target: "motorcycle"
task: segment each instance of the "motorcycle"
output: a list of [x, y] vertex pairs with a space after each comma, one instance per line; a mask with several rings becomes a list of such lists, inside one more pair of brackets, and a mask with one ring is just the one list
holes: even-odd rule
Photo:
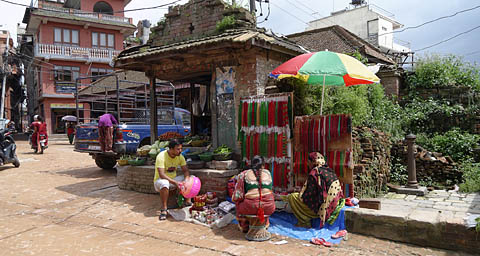
[[[46, 145], [48, 140], [47, 136], [44, 134], [40, 134], [38, 139], [39, 139], [40, 150], [40, 154], [43, 154], [45, 149], [49, 147]], [[33, 130], [32, 132], [30, 129], [29, 134], [29, 144], [30, 144], [32, 149], [34, 149], [34, 153], [38, 153], [39, 150], [37, 144], [33, 144], [32, 141]]]
[[3, 129], [1, 130], [0, 131], [0, 165], [4, 165], [6, 164], [13, 163], [14, 166], [18, 168], [20, 166], [20, 162], [16, 154], [16, 145], [14, 140], [12, 136], [11, 137], [12, 131], [10, 130]]

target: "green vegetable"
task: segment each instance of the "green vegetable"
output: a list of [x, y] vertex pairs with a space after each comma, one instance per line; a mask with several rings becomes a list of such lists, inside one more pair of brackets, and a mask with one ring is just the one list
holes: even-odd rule
[[233, 152], [232, 149], [231, 149], [225, 145], [223, 145], [221, 146], [216, 149], [215, 149], [213, 153], [216, 154], [228, 154]]

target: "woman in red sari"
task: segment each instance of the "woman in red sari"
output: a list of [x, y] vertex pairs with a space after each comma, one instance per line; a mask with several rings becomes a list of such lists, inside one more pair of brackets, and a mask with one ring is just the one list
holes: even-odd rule
[[246, 237], [248, 240], [263, 241], [270, 239], [270, 234], [266, 229], [269, 225], [269, 215], [273, 214], [275, 210], [275, 204], [272, 189], [273, 184], [271, 175], [269, 171], [263, 168], [263, 160], [261, 156], [257, 156], [252, 159], [252, 168], [244, 171], [237, 176], [237, 181], [234, 192], [231, 199], [236, 203], [236, 215], [239, 226], [242, 232], [247, 233]]
[[44, 123], [43, 119], [40, 115], [35, 115], [34, 117], [34, 121], [30, 126], [30, 127], [33, 131], [33, 133], [31, 139], [32, 147], [35, 151], [35, 153], [37, 153], [39, 146], [39, 144], [40, 140], [44, 139], [46, 140], [45, 145], [46, 148], [48, 145], [48, 136], [46, 123]]

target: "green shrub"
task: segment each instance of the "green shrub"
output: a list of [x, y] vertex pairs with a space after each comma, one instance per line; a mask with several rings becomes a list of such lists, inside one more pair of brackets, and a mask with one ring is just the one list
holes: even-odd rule
[[[414, 74], [409, 76], [407, 80], [410, 89], [421, 88], [432, 88], [458, 86], [467, 86], [479, 90], [480, 88], [480, 72], [477, 66], [463, 60], [463, 57], [452, 55], [443, 56], [437, 55], [427, 55], [417, 61]], [[409, 90], [413, 92], [415, 90]]]
[[416, 143], [420, 145], [428, 150], [441, 153], [445, 155], [451, 156], [453, 160], [457, 162], [461, 162], [473, 158], [474, 153], [473, 149], [480, 141], [480, 136], [475, 134], [471, 134], [467, 132], [462, 131], [457, 128], [453, 128], [453, 129], [443, 134], [435, 134], [431, 139], [421, 133], [417, 138]]
[[396, 184], [402, 185], [406, 185], [408, 181], [408, 174], [407, 167], [401, 163], [401, 159], [400, 159], [393, 157], [391, 162], [392, 162], [390, 173], [390, 182]]
[[220, 33], [221, 33], [227, 30], [228, 29], [232, 29], [236, 27], [236, 21], [235, 16], [231, 15], [230, 16], [226, 16], [222, 18], [222, 20], [217, 22], [216, 27], [216, 31]]
[[403, 126], [403, 130], [408, 133], [412, 133], [417, 134], [423, 132], [428, 133], [445, 132], [451, 129], [451, 127], [459, 127], [465, 130], [472, 130], [476, 117], [476, 113], [480, 111], [480, 106], [475, 104], [465, 107], [459, 104], [453, 104], [446, 100], [435, 100], [431, 98], [426, 100], [418, 98], [415, 98], [404, 105], [403, 118], [401, 122]]
[[463, 173], [464, 183], [460, 184], [460, 190], [467, 193], [478, 192], [480, 191], [480, 163], [473, 163], [468, 161], [463, 163], [462, 163], [461, 167], [463, 171]]

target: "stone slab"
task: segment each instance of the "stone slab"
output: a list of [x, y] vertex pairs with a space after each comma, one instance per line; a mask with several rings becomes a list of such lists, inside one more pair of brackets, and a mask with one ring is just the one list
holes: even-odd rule
[[402, 187], [399, 187], [395, 188], [395, 190], [398, 194], [402, 194], [413, 195], [422, 196], [426, 195], [428, 191], [426, 187], [411, 188], [400, 186]]

